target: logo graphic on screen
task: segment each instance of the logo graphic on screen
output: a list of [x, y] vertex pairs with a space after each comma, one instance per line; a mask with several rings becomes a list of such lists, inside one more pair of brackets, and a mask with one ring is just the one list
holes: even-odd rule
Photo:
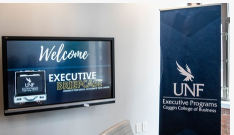
[[29, 88], [27, 87], [34, 87], [32, 86], [36, 83], [31, 82], [31, 79], [30, 78], [26, 78], [26, 80], [29, 82], [25, 83], [25, 87]]
[[45, 77], [44, 72], [46, 71], [18, 71], [16, 72], [15, 73], [15, 92], [14, 103], [22, 103], [20, 104], [27, 102], [38, 102], [45, 101], [47, 96], [46, 94], [45, 83]]
[[[31, 81], [31, 79], [26, 77], [26, 80], [29, 82], [25, 83], [25, 87], [22, 88], [23, 93], [24, 92], [28, 92], [29, 90], [29, 92], [34, 91], [38, 91], [39, 90], [38, 87], [39, 86], [33, 87], [35, 83]], [[40, 77], [40, 79], [41, 79], [41, 78]]]
[[[186, 70], [183, 69], [181, 66], [177, 63], [177, 60], [176, 63], [178, 68], [177, 68], [180, 73], [180, 74], [186, 76], [186, 78], [183, 81], [189, 81], [190, 80], [190, 81], [194, 81], [191, 79], [195, 77], [192, 75], [190, 68], [188, 67], [188, 65], [186, 64]], [[187, 70], [187, 71], [186, 71]]]

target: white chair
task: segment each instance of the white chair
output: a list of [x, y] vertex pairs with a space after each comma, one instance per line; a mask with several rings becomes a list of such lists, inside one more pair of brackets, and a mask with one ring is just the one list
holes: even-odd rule
[[109, 128], [100, 134], [101, 135], [134, 135], [130, 124], [129, 120], [125, 120]]

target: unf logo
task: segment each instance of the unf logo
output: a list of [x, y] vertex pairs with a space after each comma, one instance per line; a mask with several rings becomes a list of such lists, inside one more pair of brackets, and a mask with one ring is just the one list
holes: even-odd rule
[[26, 80], [29, 82], [25, 83], [25, 87], [33, 87], [35, 83], [32, 83], [30, 78], [26, 78]]
[[[201, 91], [202, 91], [204, 90], [200, 87], [205, 85], [203, 84], [201, 84], [193, 83], [192, 89], [187, 83], [181, 83], [181, 89], [179, 93], [176, 89], [176, 87], [177, 83], [173, 83], [174, 85], [174, 94], [177, 96], [187, 96], [188, 91], [189, 92], [189, 94], [190, 92], [193, 97], [197, 97], [201, 96], [199, 95]], [[186, 77], [183, 81], [192, 81], [190, 82], [194, 81], [191, 79], [194, 79], [194, 76], [193, 76], [191, 71], [187, 64], [186, 64], [185, 68], [186, 66], [186, 70], [181, 67], [177, 62], [176, 60], [177, 68], [177, 69], [180, 73], [182, 75]]]

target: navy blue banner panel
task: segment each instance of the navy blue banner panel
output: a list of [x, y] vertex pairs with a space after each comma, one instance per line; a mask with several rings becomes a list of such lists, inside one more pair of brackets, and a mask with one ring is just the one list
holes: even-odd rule
[[221, 61], [221, 5], [213, 5], [211, 6], [204, 6], [160, 11], [160, 36], [161, 58], [160, 106], [159, 135], [220, 135], [221, 131]]

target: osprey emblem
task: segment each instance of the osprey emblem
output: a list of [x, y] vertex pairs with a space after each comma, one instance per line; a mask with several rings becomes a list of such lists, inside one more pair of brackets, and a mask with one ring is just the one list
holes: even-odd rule
[[190, 81], [188, 80], [193, 81], [192, 79], [195, 77], [193, 76], [190, 69], [186, 63], [186, 70], [183, 69], [177, 62], [176, 60], [176, 62], [178, 71], [179, 71], [181, 75], [186, 76], [186, 78], [182, 81]]
[[32, 86], [36, 83], [32, 83], [31, 79], [30, 78], [26, 78], [26, 80], [29, 82], [25, 83], [25, 87], [34, 87]]

